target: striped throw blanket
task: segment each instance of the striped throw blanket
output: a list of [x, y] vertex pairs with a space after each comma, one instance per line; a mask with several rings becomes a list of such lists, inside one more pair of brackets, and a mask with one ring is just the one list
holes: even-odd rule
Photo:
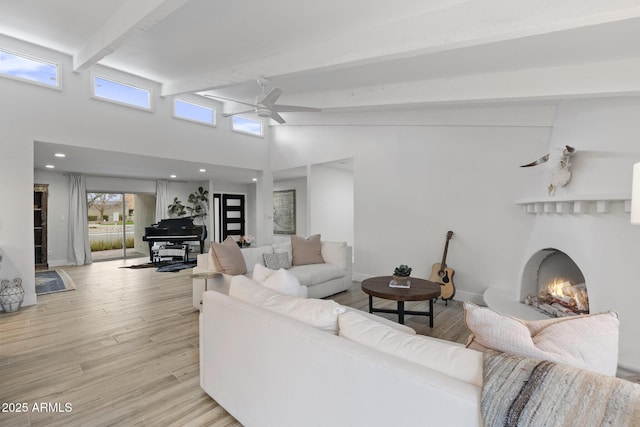
[[572, 426], [616, 426], [640, 426], [640, 385], [624, 380], [561, 364], [507, 354], [489, 350], [484, 353], [484, 364], [483, 383], [481, 395], [481, 411], [485, 427], [510, 426], [545, 426], [549, 427]]

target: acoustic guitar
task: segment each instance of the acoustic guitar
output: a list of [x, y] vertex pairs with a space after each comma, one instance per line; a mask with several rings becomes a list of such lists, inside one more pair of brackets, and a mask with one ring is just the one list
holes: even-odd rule
[[453, 299], [455, 295], [455, 287], [453, 280], [454, 270], [446, 266], [446, 261], [449, 243], [449, 242], [453, 235], [453, 231], [447, 231], [446, 240], [442, 259], [442, 263], [434, 263], [432, 266], [432, 270], [431, 275], [428, 280], [441, 284], [441, 298], [446, 301]]

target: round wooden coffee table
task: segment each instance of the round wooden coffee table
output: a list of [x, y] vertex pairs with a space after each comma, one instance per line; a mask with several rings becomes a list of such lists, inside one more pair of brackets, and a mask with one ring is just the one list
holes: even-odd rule
[[[440, 286], [438, 284], [427, 280], [410, 277], [411, 284], [409, 288], [399, 288], [389, 287], [392, 276], [382, 276], [362, 280], [361, 287], [364, 292], [369, 295], [369, 313], [378, 312], [398, 314], [398, 323], [404, 324], [404, 314], [423, 315], [429, 317], [429, 326], [433, 328], [433, 302], [441, 295]], [[410, 311], [404, 309], [404, 301], [425, 301], [429, 300], [429, 311]], [[397, 301], [397, 310], [377, 308], [373, 308], [373, 296], [385, 299]]]

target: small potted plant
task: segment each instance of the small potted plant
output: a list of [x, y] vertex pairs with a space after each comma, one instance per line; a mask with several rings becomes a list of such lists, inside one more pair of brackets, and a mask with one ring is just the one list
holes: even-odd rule
[[396, 283], [400, 285], [404, 284], [409, 279], [412, 269], [412, 268], [407, 265], [402, 264], [395, 268], [393, 275], [393, 278]]

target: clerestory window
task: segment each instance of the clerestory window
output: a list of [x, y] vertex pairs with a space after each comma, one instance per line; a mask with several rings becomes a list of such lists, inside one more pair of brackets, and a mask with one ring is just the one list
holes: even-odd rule
[[263, 136], [263, 126], [262, 121], [258, 120], [254, 120], [243, 117], [237, 116], [232, 116], [232, 130], [240, 132], [245, 133], [256, 136]]
[[0, 75], [11, 78], [50, 87], [59, 88], [59, 68], [57, 64], [1, 49], [0, 50]]
[[215, 126], [216, 122], [215, 117], [215, 109], [211, 107], [206, 106], [178, 99], [174, 99], [174, 117], [199, 123]]
[[131, 106], [151, 111], [151, 91], [95, 75], [93, 77], [93, 96], [97, 99], [104, 100], [117, 103], [122, 105]]

